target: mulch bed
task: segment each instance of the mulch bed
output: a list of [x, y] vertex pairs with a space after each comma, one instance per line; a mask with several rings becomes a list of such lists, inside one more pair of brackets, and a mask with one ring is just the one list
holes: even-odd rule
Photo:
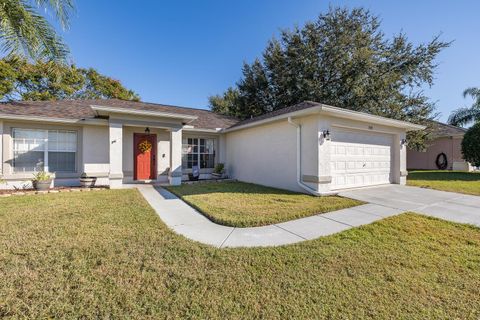
[[21, 195], [44, 194], [48, 193], [71, 192], [81, 192], [96, 191], [108, 189], [108, 186], [101, 186], [97, 187], [90, 188], [76, 187], [56, 187], [52, 188], [47, 191], [38, 191], [32, 188], [24, 189], [4, 189], [0, 190], [0, 197], [5, 197], [13, 195]]

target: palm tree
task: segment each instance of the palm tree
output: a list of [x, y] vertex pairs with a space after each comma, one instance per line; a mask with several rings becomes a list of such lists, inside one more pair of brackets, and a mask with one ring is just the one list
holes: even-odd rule
[[0, 50], [7, 55], [19, 55], [25, 57], [34, 59], [45, 58], [56, 60], [65, 60], [69, 52], [67, 47], [50, 24], [45, 17], [40, 14], [41, 10], [47, 11], [51, 10], [63, 29], [69, 28], [69, 19], [74, 10], [73, 0], [0, 0]]
[[467, 124], [471, 122], [480, 122], [480, 88], [472, 88], [474, 87], [466, 89], [463, 93], [463, 97], [471, 96], [475, 101], [471, 107], [464, 107], [453, 111], [448, 120], [450, 124], [458, 126], [462, 126]]

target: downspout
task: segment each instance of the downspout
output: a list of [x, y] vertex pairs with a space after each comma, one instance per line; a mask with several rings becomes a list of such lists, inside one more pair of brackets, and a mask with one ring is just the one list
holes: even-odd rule
[[303, 189], [313, 195], [318, 196], [320, 196], [325, 195], [315, 190], [302, 182], [301, 177], [302, 172], [301, 163], [301, 125], [292, 121], [291, 117], [288, 117], [288, 123], [296, 127], [296, 139], [297, 137], [296, 150], [297, 154], [296, 155], [296, 162], [297, 184]]

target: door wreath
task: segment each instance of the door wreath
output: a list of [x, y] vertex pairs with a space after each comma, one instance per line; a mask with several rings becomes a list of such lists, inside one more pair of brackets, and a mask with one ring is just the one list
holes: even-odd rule
[[152, 144], [149, 141], [145, 140], [138, 145], [138, 149], [143, 153], [149, 152], [152, 148]]

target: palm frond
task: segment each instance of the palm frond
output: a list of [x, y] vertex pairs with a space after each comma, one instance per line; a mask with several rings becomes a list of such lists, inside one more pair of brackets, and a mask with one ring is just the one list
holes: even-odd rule
[[480, 98], [480, 88], [471, 87], [466, 89], [465, 89], [463, 93], [463, 97], [466, 98], [468, 96], [470, 96], [475, 99], [479, 100]]
[[35, 0], [37, 6], [45, 8], [51, 8], [60, 23], [64, 29], [68, 29], [71, 15], [75, 12], [75, 8], [73, 0]]
[[37, 13], [33, 7], [24, 1], [20, 0], [0, 0], [0, 47], [2, 51], [8, 55], [19, 55], [35, 59], [46, 58], [63, 61], [67, 58], [69, 52], [67, 47], [57, 35], [53, 28], [44, 17]]
[[471, 122], [476, 121], [480, 121], [480, 109], [478, 108], [473, 107], [469, 108], [465, 107], [453, 111], [448, 120], [448, 123], [452, 125], [459, 126], [463, 126]]

